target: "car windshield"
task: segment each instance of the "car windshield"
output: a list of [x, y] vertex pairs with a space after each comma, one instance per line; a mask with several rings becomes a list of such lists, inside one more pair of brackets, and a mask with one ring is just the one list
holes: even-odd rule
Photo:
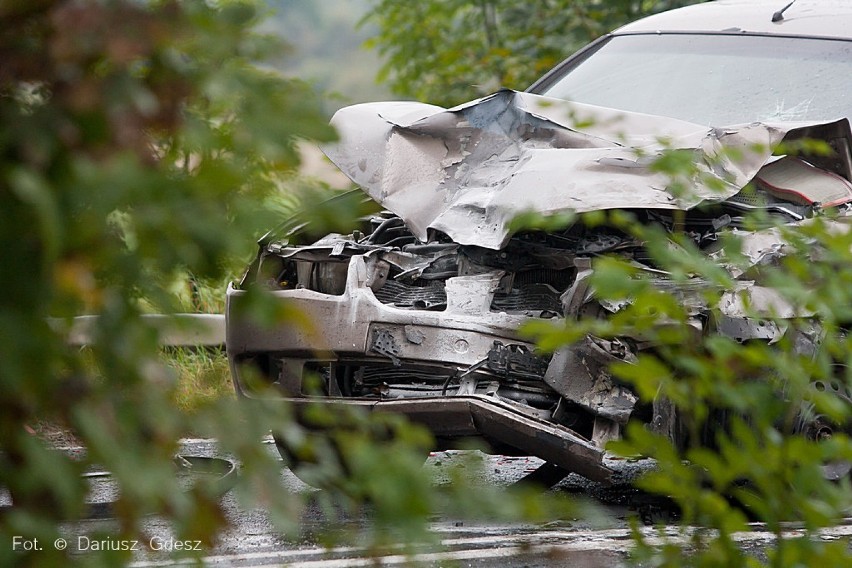
[[622, 110], [668, 116], [701, 124], [717, 126], [758, 121], [830, 120], [845, 117], [852, 119], [852, 42], [848, 41], [766, 36], [693, 34], [641, 34], [612, 37], [589, 55], [563, 71], [562, 76], [550, 79], [536, 91], [543, 95]]

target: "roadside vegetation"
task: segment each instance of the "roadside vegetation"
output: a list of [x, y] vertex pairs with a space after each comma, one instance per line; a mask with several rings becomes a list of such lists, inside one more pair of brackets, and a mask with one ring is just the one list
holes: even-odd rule
[[377, 26], [379, 32], [367, 41], [367, 45], [377, 50], [384, 57], [378, 80], [387, 83], [396, 95], [442, 106], [450, 107], [493, 92], [501, 88], [524, 90], [547, 71], [585, 44], [621, 25], [646, 15], [698, 2], [694, 0], [552, 0], [524, 3], [506, 0], [428, 0], [412, 4], [395, 0], [375, 0], [361, 24]]
[[234, 390], [231, 382], [227, 358], [222, 348], [190, 348], [180, 347], [163, 350], [163, 355], [166, 365], [176, 373], [176, 387], [174, 393], [174, 402], [179, 410], [190, 414], [221, 399], [234, 397]]

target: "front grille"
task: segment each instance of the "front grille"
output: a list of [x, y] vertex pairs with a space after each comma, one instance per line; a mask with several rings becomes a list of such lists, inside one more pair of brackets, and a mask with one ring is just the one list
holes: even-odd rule
[[[575, 276], [575, 270], [557, 270], [540, 269], [520, 272], [515, 275], [513, 287], [510, 293], [499, 292], [495, 293], [490, 310], [498, 312], [544, 312], [536, 315], [545, 316], [557, 315], [561, 313], [560, 293], [571, 285]], [[422, 281], [414, 284], [401, 282], [396, 280], [388, 280], [380, 289], [374, 292], [377, 299], [384, 304], [400, 308], [439, 311], [446, 309], [447, 298], [444, 281]]]
[[424, 366], [408, 366], [398, 367], [382, 364], [376, 365], [338, 364], [334, 366], [336, 380], [344, 396], [365, 397], [385, 397], [390, 393], [391, 389], [409, 391], [414, 395], [430, 393], [434, 395], [441, 393], [442, 389], [452, 375], [454, 370]]
[[393, 384], [400, 383], [429, 383], [441, 385], [452, 372], [448, 370], [442, 370], [440, 373], [433, 370], [425, 370], [406, 368], [399, 368], [388, 366], [365, 366], [361, 368], [363, 372], [361, 379], [365, 385], [379, 385], [383, 383]]
[[570, 269], [559, 270], [549, 269], [534, 269], [515, 273], [513, 285], [516, 287], [529, 284], [547, 284], [558, 290], [565, 290], [573, 283], [575, 276], [575, 269]]
[[445, 309], [447, 300], [443, 281], [430, 281], [428, 285], [422, 286], [407, 284], [394, 280], [388, 280], [379, 290], [375, 291], [375, 296], [381, 303], [395, 307], [437, 311]]
[[[450, 396], [457, 393], [459, 387], [458, 370], [424, 365], [398, 368], [388, 365], [360, 365], [356, 364], [334, 364], [336, 381], [342, 395], [347, 397], [384, 399], [391, 398]], [[475, 392], [481, 395], [494, 391], [494, 385], [499, 382], [497, 393], [499, 397], [506, 398], [543, 409], [552, 408], [559, 397], [539, 378], [524, 378], [517, 376], [503, 376], [489, 372], [484, 368], [472, 373], [472, 377], [478, 379]]]
[[540, 315], [558, 315], [561, 311], [560, 292], [547, 284], [535, 283], [537, 284], [526, 284], [512, 288], [511, 293], [496, 293], [492, 301], [491, 310], [508, 312], [519, 311], [529, 311], [548, 312]]

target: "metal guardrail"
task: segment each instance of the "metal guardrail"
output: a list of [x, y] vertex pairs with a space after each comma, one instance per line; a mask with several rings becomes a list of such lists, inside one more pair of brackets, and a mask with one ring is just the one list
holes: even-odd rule
[[[148, 314], [141, 316], [144, 322], [158, 329], [160, 336], [160, 342], [162, 346], [207, 347], [222, 346], [225, 342], [225, 316], [220, 314], [184, 314], [171, 315], [153, 314]], [[93, 315], [73, 317], [69, 326], [66, 320], [53, 318], [49, 320], [53, 328], [67, 333], [67, 342], [72, 345], [83, 346], [92, 343], [94, 329], [99, 316]]]

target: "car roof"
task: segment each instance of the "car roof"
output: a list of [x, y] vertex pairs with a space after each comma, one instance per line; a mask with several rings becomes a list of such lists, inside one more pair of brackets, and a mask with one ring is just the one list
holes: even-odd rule
[[672, 10], [644, 18], [615, 30], [616, 35], [624, 34], [665, 32], [720, 33], [744, 33], [832, 38], [852, 40], [852, 2], [845, 0], [797, 0], [783, 12], [783, 19], [773, 23], [773, 15], [789, 4], [789, 0], [716, 0]]

